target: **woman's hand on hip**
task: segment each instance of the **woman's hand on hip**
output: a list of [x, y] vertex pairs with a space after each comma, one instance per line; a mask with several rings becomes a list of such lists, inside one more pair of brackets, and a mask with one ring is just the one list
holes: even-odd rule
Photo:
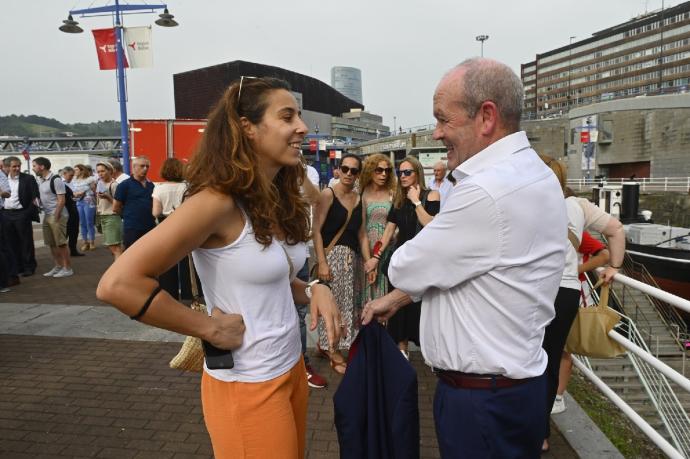
[[206, 340], [216, 347], [228, 350], [233, 350], [241, 347], [243, 340], [243, 336], [246, 328], [241, 314], [226, 314], [217, 307], [213, 309], [211, 316], [213, 320], [213, 331]]

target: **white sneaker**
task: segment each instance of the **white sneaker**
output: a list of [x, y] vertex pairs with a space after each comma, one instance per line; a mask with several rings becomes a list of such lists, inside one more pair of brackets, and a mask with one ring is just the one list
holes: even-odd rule
[[73, 269], [69, 268], [61, 268], [58, 272], [53, 275], [54, 278], [62, 278], [72, 276], [74, 273]]
[[564, 412], [566, 409], [565, 401], [563, 396], [556, 395], [554, 403], [551, 412], [551, 414], [558, 414]]
[[60, 266], [54, 266], [51, 270], [43, 274], [43, 276], [48, 277], [52, 277], [60, 271], [62, 270], [62, 267]]
[[405, 359], [409, 361], [410, 359], [409, 352], [406, 351], [401, 349], [400, 351]]

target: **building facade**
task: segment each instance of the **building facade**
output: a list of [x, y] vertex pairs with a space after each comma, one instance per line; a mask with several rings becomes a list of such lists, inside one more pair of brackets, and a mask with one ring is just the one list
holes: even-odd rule
[[521, 65], [521, 76], [525, 90], [525, 119], [541, 118], [567, 111], [574, 107], [610, 100], [647, 95], [687, 92], [690, 78], [690, 1], [676, 6], [636, 17], [626, 22], [595, 33], [589, 38], [537, 55], [535, 60]]
[[338, 117], [333, 117], [331, 121], [331, 137], [350, 142], [357, 143], [390, 136], [390, 127], [383, 125], [383, 120], [381, 116], [364, 111], [355, 109]]
[[347, 97], [363, 105], [362, 86], [362, 79], [360, 69], [349, 67], [336, 66], [331, 68], [331, 86], [338, 91]]

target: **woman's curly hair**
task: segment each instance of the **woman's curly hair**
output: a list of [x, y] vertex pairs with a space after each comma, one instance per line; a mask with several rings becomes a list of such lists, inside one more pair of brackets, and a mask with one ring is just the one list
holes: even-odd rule
[[227, 89], [210, 113], [202, 139], [186, 170], [186, 179], [188, 183], [188, 195], [193, 195], [207, 188], [229, 195], [238, 200], [249, 216], [257, 242], [265, 246], [271, 243], [274, 231], [279, 228], [284, 232], [288, 245], [307, 241], [309, 236], [309, 212], [300, 190], [305, 174], [303, 166], [282, 167], [272, 181], [259, 171], [258, 158], [251, 141], [244, 135], [240, 119], [244, 117], [254, 124], [260, 123], [269, 104], [268, 97], [271, 92], [277, 90], [290, 90], [288, 83], [277, 78], [243, 78], [242, 83], [236, 81]]

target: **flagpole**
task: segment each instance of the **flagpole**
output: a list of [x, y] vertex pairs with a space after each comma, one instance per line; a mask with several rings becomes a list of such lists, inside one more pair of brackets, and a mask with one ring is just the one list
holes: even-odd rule
[[120, 7], [119, 0], [115, 0], [115, 9], [114, 13], [115, 19], [116, 47], [117, 77], [120, 114], [121, 147], [122, 157], [123, 173], [130, 175], [130, 155], [128, 129], [128, 125], [127, 106], [126, 107], [127, 98], [125, 82], [124, 51], [122, 41], [122, 25], [120, 17]]
[[122, 6], [119, 0], [115, 0], [113, 4], [82, 9], [70, 10], [68, 19], [63, 21], [63, 25], [59, 27], [60, 31], [67, 33], [82, 33], [83, 29], [78, 26], [78, 22], [73, 20], [73, 15], [92, 16], [102, 16], [105, 12], [114, 15], [115, 31], [116, 66], [120, 115], [121, 146], [123, 171], [128, 174], [130, 173], [130, 156], [127, 109], [126, 105], [127, 101], [125, 78], [125, 49], [123, 43], [123, 31], [121, 15], [138, 13], [143, 11], [154, 12], [162, 9], [163, 13], [159, 15], [159, 19], [154, 22], [158, 25], [164, 27], [174, 27], [179, 25], [169, 12], [166, 4], [136, 4], [126, 3]]

